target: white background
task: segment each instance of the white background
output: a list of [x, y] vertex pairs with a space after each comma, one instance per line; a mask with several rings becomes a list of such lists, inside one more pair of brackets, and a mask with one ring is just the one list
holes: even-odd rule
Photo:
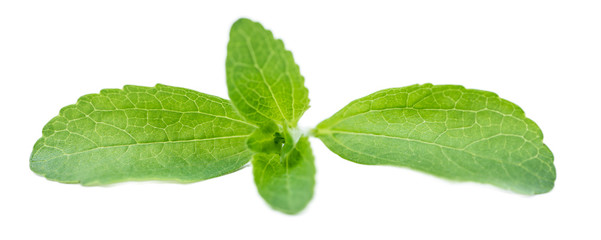
[[[511, 239], [601, 239], [601, 181], [599, 85], [601, 78], [601, 6], [599, 1], [434, 1], [339, 3], [302, 1], [291, 3], [253, 1], [206, 3], [194, 1], [1, 1], [0, 6], [0, 142], [0, 239], [318, 239]], [[418, 83], [453, 84], [496, 92], [502, 97], [520, 105], [529, 117], [539, 124], [545, 135], [544, 141], [554, 153], [557, 172], [556, 186], [550, 193], [528, 197], [480, 184], [450, 182], [403, 168], [358, 165], [339, 158], [316, 139], [312, 139], [318, 172], [314, 200], [299, 216], [288, 216], [270, 209], [256, 193], [250, 167], [223, 177], [191, 184], [144, 182], [123, 183], [105, 187], [85, 187], [49, 181], [29, 171], [28, 160], [34, 143], [41, 135], [42, 127], [64, 106], [74, 103], [79, 96], [106, 88], [120, 88], [125, 84], [152, 86], [157, 83], [184, 87], [227, 98], [224, 67], [229, 28], [238, 17], [247, 17], [260, 22], [284, 42], [293, 53], [306, 80], [312, 107], [301, 121], [301, 125], [308, 128], [331, 115], [352, 100], [381, 89]]]

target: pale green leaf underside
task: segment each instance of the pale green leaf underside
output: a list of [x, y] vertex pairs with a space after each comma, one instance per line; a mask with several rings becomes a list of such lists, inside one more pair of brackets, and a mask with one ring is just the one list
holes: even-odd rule
[[259, 193], [271, 207], [279, 211], [289, 214], [296, 214], [306, 207], [313, 195], [313, 191], [315, 183], [315, 171], [314, 159], [310, 145], [307, 137], [301, 137], [293, 149], [282, 157], [278, 154], [259, 153], [253, 156], [253, 172], [256, 185]]
[[122, 89], [106, 89], [97, 94], [92, 94], [81, 97], [76, 104], [63, 108], [58, 116], [52, 119], [43, 129], [43, 137], [36, 142], [29, 165], [33, 171], [55, 181], [88, 185], [106, 184], [131, 180], [166, 180], [184, 182], [193, 182], [226, 174], [237, 170], [250, 160], [252, 154], [247, 148], [245, 141], [256, 127], [244, 121], [228, 100], [186, 89], [160, 85], [153, 87], [126, 86]]
[[444, 85], [436, 86], [427, 84], [383, 90], [359, 99], [352, 102], [330, 118], [319, 124], [315, 133], [329, 149], [344, 158], [358, 163], [369, 164], [404, 166], [449, 179], [463, 181], [472, 181], [490, 184], [524, 194], [532, 194], [548, 192], [553, 188], [556, 175], [551, 152], [542, 141], [543, 135], [538, 126], [531, 120], [525, 117], [524, 112], [516, 105], [490, 92], [467, 89], [460, 86]]
[[273, 34], [269, 31], [263, 28], [260, 24], [247, 19], [239, 19], [231, 28], [226, 65], [227, 83], [229, 95], [233, 103], [243, 116], [249, 121], [260, 125], [264, 125], [273, 121], [282, 126], [295, 127], [300, 117], [309, 107], [308, 91], [304, 85], [304, 79], [300, 73], [299, 68], [295, 62], [291, 52], [286, 50], [282, 41], [274, 39]]

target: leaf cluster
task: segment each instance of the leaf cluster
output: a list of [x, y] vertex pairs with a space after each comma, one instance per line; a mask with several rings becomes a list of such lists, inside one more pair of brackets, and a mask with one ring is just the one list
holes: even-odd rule
[[552, 153], [543, 142], [542, 131], [518, 106], [490, 92], [465, 88], [461, 86], [427, 84], [382, 90], [353, 101], [307, 133], [297, 129], [298, 121], [309, 107], [308, 92], [298, 66], [284, 44], [258, 23], [240, 18], [231, 28], [226, 65], [227, 84], [230, 100], [182, 88], [160, 85], [153, 87], [126, 86], [122, 89], [106, 89], [97, 94], [84, 95], [74, 104], [63, 108], [43, 129], [43, 135], [35, 144], [30, 160], [30, 169], [48, 179], [65, 183], [79, 183], [83, 185], [100, 185], [126, 181], [156, 180], [194, 182], [232, 173], [252, 161], [254, 179], [259, 193], [272, 208], [288, 214], [296, 214], [305, 208], [312, 198], [315, 184], [315, 163], [309, 140], [310, 136], [317, 137], [332, 151], [345, 159], [362, 164], [406, 167], [451, 180], [485, 183], [524, 194], [548, 193], [554, 186], [555, 176]]

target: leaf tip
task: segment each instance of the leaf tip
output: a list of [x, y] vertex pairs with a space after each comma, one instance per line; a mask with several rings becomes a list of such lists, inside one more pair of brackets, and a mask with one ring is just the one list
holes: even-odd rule
[[234, 22], [231, 29], [233, 30], [238, 28], [243, 27], [250, 25], [258, 25], [262, 27], [260, 23], [254, 21], [248, 18], [240, 18]]

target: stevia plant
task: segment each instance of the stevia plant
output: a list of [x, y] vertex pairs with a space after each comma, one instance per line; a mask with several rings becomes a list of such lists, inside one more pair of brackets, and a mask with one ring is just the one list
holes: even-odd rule
[[100, 185], [126, 181], [163, 180], [182, 182], [194, 182], [232, 173], [252, 161], [254, 179], [259, 193], [272, 208], [288, 214], [296, 214], [306, 207], [313, 195], [315, 180], [314, 158], [308, 138], [312, 136], [319, 138], [329, 149], [343, 158], [361, 164], [402, 166], [452, 180], [485, 183], [523, 194], [536, 194], [548, 192], [553, 188], [556, 175], [551, 152], [542, 141], [542, 131], [518, 106], [490, 92], [465, 88], [461, 86], [424, 84], [383, 90], [353, 101], [307, 133], [298, 129], [297, 122], [309, 107], [308, 90], [290, 51], [260, 24], [247, 19], [240, 19], [231, 27], [226, 65], [229, 100], [187, 89], [161, 85], [153, 87], [126, 86], [122, 89], [106, 89], [97, 94], [84, 95], [74, 104], [61, 109], [60, 114], [45, 125], [42, 137], [35, 143], [30, 162], [32, 171], [54, 181], [87, 185]]

